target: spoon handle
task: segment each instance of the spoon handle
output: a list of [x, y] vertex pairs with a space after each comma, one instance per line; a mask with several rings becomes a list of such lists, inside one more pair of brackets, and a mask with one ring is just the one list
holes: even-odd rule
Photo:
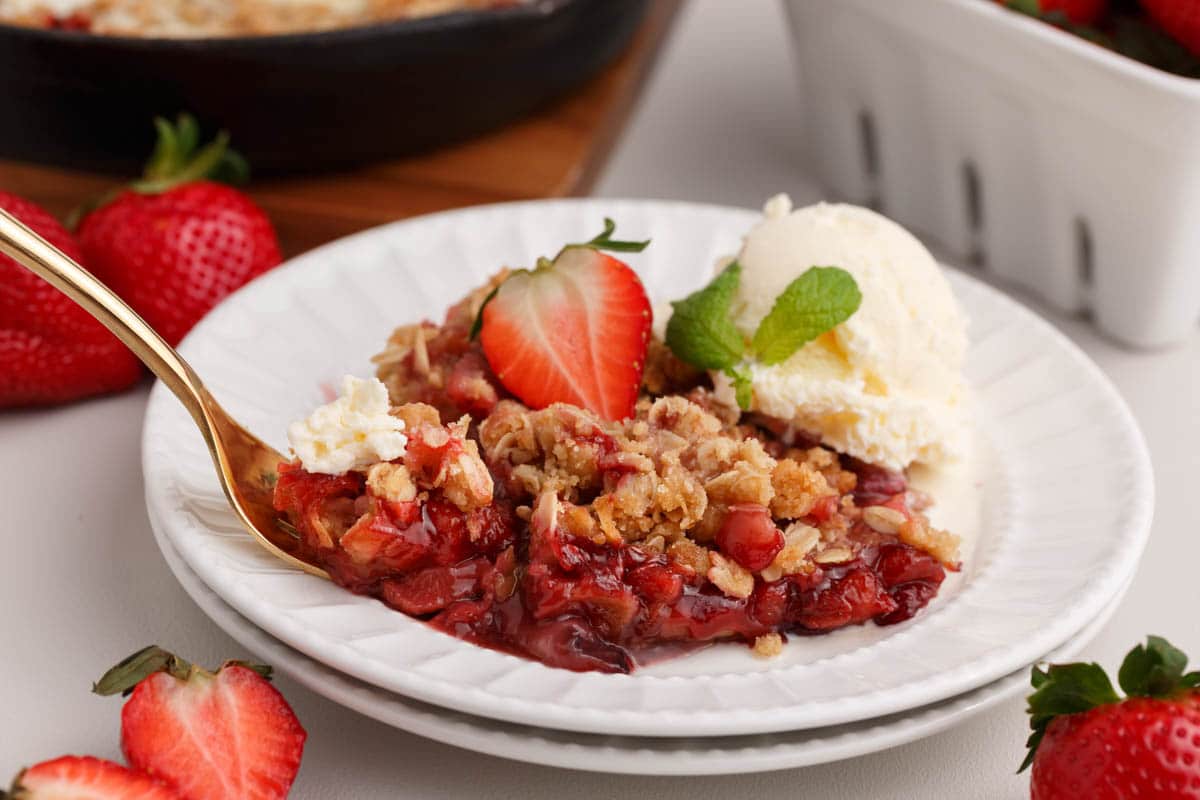
[[207, 428], [203, 398], [208, 395], [202, 383], [191, 368], [166, 341], [117, 295], [85, 269], [5, 210], [0, 209], [0, 252], [10, 257], [53, 285], [85, 309], [128, 346], [141, 361], [175, 393], [203, 430]]

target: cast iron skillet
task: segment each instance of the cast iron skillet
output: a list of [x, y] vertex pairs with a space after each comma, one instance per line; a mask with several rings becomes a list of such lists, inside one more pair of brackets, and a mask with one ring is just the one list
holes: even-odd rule
[[648, 0], [538, 0], [528, 5], [455, 14], [316, 33], [186, 40], [128, 38], [0, 25], [0, 156], [82, 168], [130, 172], [147, 156], [153, 141], [152, 116], [192, 111], [207, 129], [226, 128], [257, 172], [296, 172], [331, 168], [415, 151], [473, 135], [524, 114], [596, 73], [619, 53], [639, 23]]

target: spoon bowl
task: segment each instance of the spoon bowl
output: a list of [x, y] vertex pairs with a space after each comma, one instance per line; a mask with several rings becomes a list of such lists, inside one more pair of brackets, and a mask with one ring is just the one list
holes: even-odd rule
[[283, 527], [272, 501], [278, 466], [286, 457], [246, 430], [219, 405], [187, 362], [125, 302], [85, 269], [10, 214], [0, 208], [0, 251], [55, 286], [95, 317], [130, 349], [152, 372], [170, 388], [186, 408], [204, 436], [224, 492], [244, 527], [262, 547], [287, 564], [328, 580], [327, 572], [301, 555], [298, 539]]

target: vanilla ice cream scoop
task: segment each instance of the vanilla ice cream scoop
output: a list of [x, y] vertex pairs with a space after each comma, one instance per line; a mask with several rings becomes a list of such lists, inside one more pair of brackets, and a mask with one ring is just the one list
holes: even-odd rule
[[[845, 322], [807, 344], [783, 362], [770, 366], [752, 363], [749, 369], [753, 389], [752, 410], [793, 423], [795, 427], [820, 436], [823, 443], [849, 455], [897, 470], [916, 462], [936, 464], [958, 456], [963, 445], [967, 394], [962, 369], [967, 348], [966, 321], [935, 259], [915, 237], [892, 221], [868, 209], [849, 205], [824, 203], [792, 211], [790, 200], [782, 194], [767, 203], [764, 219], [747, 236], [738, 259], [743, 271], [732, 308], [736, 326], [749, 338], [787, 285], [813, 266], [838, 266], [853, 275], [862, 293], [861, 307]], [[720, 391], [731, 392], [728, 379], [715, 374]]]

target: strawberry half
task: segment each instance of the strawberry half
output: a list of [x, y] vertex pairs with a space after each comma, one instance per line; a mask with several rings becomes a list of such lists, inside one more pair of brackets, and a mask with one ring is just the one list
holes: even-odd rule
[[267, 680], [271, 668], [228, 661], [215, 674], [188, 663], [154, 646], [130, 656], [103, 676], [93, 690], [99, 694], [132, 693], [122, 710], [122, 747], [129, 764], [174, 788], [183, 800], [273, 800], [286, 797], [299, 768], [307, 734], [282, 696]]
[[539, 409], [559, 401], [588, 409], [607, 420], [620, 420], [632, 415], [641, 383], [652, 322], [651, 306], [640, 279], [628, 265], [600, 250], [640, 252], [649, 242], [623, 242], [610, 239], [615, 225], [606, 219], [604, 232], [588, 242], [565, 246], [553, 260], [541, 258], [534, 270], [520, 270], [511, 275], [485, 304], [477, 321], [481, 344], [489, 365], [505, 388], [527, 405]]
[[10, 800], [181, 800], [175, 792], [150, 776], [134, 771], [115, 763], [88, 756], [64, 756], [29, 767], [17, 776], [9, 793], [0, 792], [0, 798], [6, 797]]
[[1032, 681], [1035, 691], [1028, 699], [1033, 732], [1028, 741], [1029, 754], [1021, 770], [1032, 764], [1031, 793], [1032, 800], [1118, 800], [1136, 797], [1170, 800], [1200, 798], [1200, 672], [1184, 673], [1188, 657], [1161, 638], [1153, 636], [1127, 654], [1117, 676], [1127, 696], [1121, 700], [1100, 665], [1083, 663], [1034, 667]]

